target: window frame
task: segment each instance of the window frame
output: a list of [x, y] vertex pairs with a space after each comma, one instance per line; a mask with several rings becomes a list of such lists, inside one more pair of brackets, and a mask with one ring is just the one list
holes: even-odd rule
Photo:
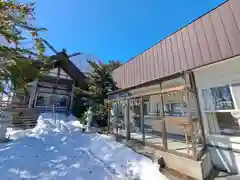
[[[212, 128], [213, 128], [211, 124], [207, 118], [206, 115], [206, 113], [213, 113], [230, 112], [235, 112], [240, 111], [240, 109], [236, 101], [235, 95], [232, 88], [235, 85], [239, 85], [240, 87], [240, 82], [238, 81], [239, 82], [235, 82], [229, 83], [219, 84], [209, 87], [199, 88], [200, 92], [199, 91], [199, 95], [202, 99], [201, 107], [202, 116], [203, 116], [205, 120], [204, 120], [207, 126], [207, 131], [206, 135], [210, 138], [207, 142], [211, 144], [214, 139], [214, 138], [218, 138], [220, 137], [226, 139], [224, 138], [231, 139], [235, 138], [239, 139], [240, 137], [238, 136], [231, 135], [229, 136], [222, 134], [216, 134], [212, 132]], [[226, 86], [228, 85], [229, 87], [231, 96], [233, 101], [234, 109], [230, 110], [205, 110], [205, 102], [203, 94], [203, 90], [205, 89], [209, 89], [213, 87], [217, 87]], [[240, 125], [239, 123], [239, 127], [240, 129]], [[238, 142], [240, 141], [236, 141], [234, 142]], [[233, 141], [232, 143], [234, 143]]]
[[39, 96], [43, 96], [45, 98], [50, 98], [50, 96], [63, 96], [67, 97], [67, 99], [66, 106], [60, 106], [55, 108], [67, 108], [68, 106], [68, 105], [70, 98], [68, 95], [64, 94], [51, 94], [39, 92], [40, 93], [37, 93], [34, 106], [37, 108], [47, 107], [45, 106], [37, 105], [37, 99]]
[[[208, 87], [202, 88], [200, 89], [200, 93], [203, 103], [202, 103], [203, 105], [202, 112], [207, 113], [212, 113], [216, 112], [214, 113], [221, 112], [235, 112], [239, 110], [240, 110], [238, 107], [236, 100], [235, 95], [232, 90], [232, 86], [236, 84], [240, 84], [238, 83], [232, 83], [228, 84], [224, 84]], [[208, 90], [212, 88], [222, 87], [224, 86], [228, 86], [230, 91], [231, 98], [232, 98], [234, 109], [222, 110], [207, 110], [205, 106], [205, 99], [203, 91], [206, 90]]]

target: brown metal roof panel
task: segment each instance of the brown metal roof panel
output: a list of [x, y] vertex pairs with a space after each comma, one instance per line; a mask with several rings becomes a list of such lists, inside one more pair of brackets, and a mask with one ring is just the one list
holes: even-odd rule
[[198, 67], [202, 65], [203, 65], [202, 55], [200, 47], [198, 38], [195, 25], [193, 24], [195, 23], [193, 23], [188, 26], [188, 30], [190, 39], [191, 47], [192, 47], [193, 59], [197, 68]]
[[125, 75], [124, 77], [125, 71], [124, 72], [124, 68], [123, 64], [120, 68], [121, 74], [122, 75], [121, 79], [121, 83], [119, 84], [121, 84], [121, 88], [124, 88], [125, 80]]
[[124, 87], [125, 81], [125, 75], [124, 66], [121, 66], [121, 86]]
[[144, 79], [144, 83], [148, 81], [149, 77], [148, 79], [149, 75], [149, 64], [148, 59], [147, 52], [146, 50], [143, 54], [143, 58], [144, 68], [145, 74]]
[[[227, 37], [224, 25], [223, 24], [222, 20], [219, 13], [219, 9], [215, 9], [217, 10], [211, 12], [210, 15], [214, 29], [217, 39], [220, 49], [222, 56], [223, 60], [224, 59], [233, 55], [232, 49], [231, 49], [228, 37]], [[220, 60], [219, 58], [218, 60]]]
[[127, 66], [126, 64], [123, 65], [124, 73], [124, 88], [127, 88], [128, 81], [128, 77]]
[[148, 77], [147, 75], [147, 81], [146, 82], [153, 80], [154, 79], [150, 77], [152, 77], [152, 69], [150, 59], [150, 50], [149, 48], [146, 52], [146, 66], [148, 74], [147, 72]]
[[138, 77], [139, 75], [138, 79], [138, 83], [141, 84], [142, 80], [142, 66], [141, 57], [139, 56], [137, 56], [138, 66]]
[[158, 53], [157, 49], [158, 51], [157, 46], [158, 48], [157, 44], [156, 47], [155, 45], [153, 49], [152, 47], [153, 59], [154, 67], [155, 71], [154, 69], [155, 73], [155, 78], [153, 79], [158, 79], [160, 76], [160, 67], [159, 63], [160, 65], [158, 57]]
[[122, 87], [123, 83], [122, 78], [122, 71], [117, 71], [116, 76], [115, 80], [116, 78], [117, 80], [117, 84], [118, 82], [117, 87]]
[[206, 64], [211, 63], [211, 55], [208, 43], [206, 37], [206, 31], [204, 29], [203, 24], [201, 19], [198, 20], [194, 23], [196, 31], [201, 53], [203, 64]]
[[[186, 70], [198, 67], [206, 64], [224, 59], [240, 53], [240, 9], [240, 0], [232, 0], [215, 9], [177, 32], [136, 57], [130, 61], [118, 68], [122, 78], [118, 79], [121, 83], [122, 87], [129, 87], [140, 84], [175, 73]], [[135, 78], [130, 80], [130, 75]]]
[[141, 71], [141, 83], [144, 83], [145, 81], [146, 74], [144, 61], [143, 57], [144, 57], [143, 53], [144, 54], [143, 52], [140, 56], [141, 66], [140, 73]]
[[192, 68], [196, 67], [195, 64], [193, 55], [192, 50], [192, 48], [189, 35], [188, 28], [189, 27], [182, 29], [183, 42], [186, 54], [186, 57], [188, 69], [192, 69]]
[[126, 82], [126, 87], [129, 87], [131, 79], [130, 68], [130, 63], [125, 66], [126, 70], [126, 77], [127, 75]]
[[131, 86], [132, 76], [131, 63], [128, 63], [130, 64], [126, 66], [127, 70], [128, 77], [127, 80], [128, 80], [127, 83], [127, 87], [130, 87]]
[[147, 56], [147, 52], [146, 50], [143, 54], [143, 61], [144, 67], [143, 65], [144, 69], [143, 69], [145, 74], [144, 79], [144, 83], [148, 81], [149, 77], [148, 79], [149, 74], [148, 61]]
[[151, 58], [153, 64], [154, 78], [155, 79], [157, 79], [159, 75], [158, 74], [158, 63], [157, 56], [156, 47], [155, 45], [152, 49], [151, 47], [151, 55], [152, 53]]
[[151, 51], [152, 53], [151, 49], [151, 47], [147, 52], [146, 54], [148, 62], [147, 64], [148, 68], [148, 73], [149, 71], [148, 76], [148, 81], [150, 81], [154, 79], [154, 73], [153, 66], [152, 57], [151, 59], [152, 54]]
[[124, 64], [123, 68], [124, 66], [124, 73], [125, 71], [124, 76], [125, 81], [124, 84], [124, 88], [127, 88], [128, 87], [129, 75], [128, 68], [128, 64]]
[[173, 54], [174, 63], [175, 67], [175, 71], [177, 72], [181, 71], [181, 66], [179, 57], [179, 53], [178, 49], [177, 44], [176, 34], [173, 34], [171, 37], [171, 42]]
[[148, 81], [150, 81], [154, 79], [154, 74], [152, 65], [151, 54], [151, 48], [149, 49], [148, 50], [146, 54], [147, 58], [148, 63], [147, 61], [147, 67], [149, 68], [147, 68], [149, 73], [148, 74]]
[[135, 85], [139, 84], [140, 81], [139, 74], [140, 76], [139, 71], [139, 61], [137, 56], [136, 58], [134, 58], [133, 62], [134, 60], [135, 71], [134, 75], [135, 73]]
[[135, 83], [135, 73], [134, 75], [135, 71], [134, 73], [135, 68], [133, 62], [133, 60], [130, 64], [130, 76], [131, 74], [130, 86], [133, 86]]
[[137, 66], [136, 70], [137, 74], [136, 72], [137, 78], [136, 76], [137, 84], [139, 84], [141, 83], [141, 78], [140, 65], [139, 57], [136, 57], [136, 68]]
[[163, 60], [162, 56], [161, 43], [159, 43], [154, 47], [153, 52], [154, 50], [154, 60], [155, 64], [156, 78], [159, 78], [164, 76], [164, 71]]
[[126, 73], [127, 71], [126, 76], [127, 76], [126, 83], [126, 87], [129, 87], [131, 79], [131, 75], [130, 71], [131, 73], [130, 68], [130, 63], [124, 67], [126, 67]]
[[174, 65], [175, 67], [173, 56], [172, 49], [171, 40], [169, 36], [166, 40], [166, 47], [168, 60], [169, 66], [169, 74], [173, 74], [175, 72], [175, 68]]
[[150, 74], [149, 79], [151, 80], [155, 79], [155, 72], [153, 58], [153, 51], [151, 47], [148, 52], [150, 52], [148, 54], [149, 60], [149, 64]]
[[[226, 32], [228, 38], [234, 55], [240, 53], [240, 30], [239, 30], [235, 20], [233, 16], [233, 14], [229, 4], [225, 4], [220, 7], [219, 8], [219, 12], [223, 22]], [[240, 12], [240, 9], [239, 10]]]
[[134, 86], [137, 85], [136, 82], [136, 68], [135, 59], [133, 59], [132, 62], [132, 75], [133, 75], [132, 79], [132, 83]]
[[147, 76], [145, 74], [144, 65], [143, 54], [142, 54], [138, 57], [141, 59], [139, 59], [141, 64], [140, 67], [139, 72], [140, 70], [140, 73], [141, 81], [139, 82], [144, 83], [144, 76]]
[[138, 77], [137, 78], [138, 80], [137, 81], [139, 85], [141, 82], [141, 61], [140, 56], [138, 56], [136, 57], [137, 67], [138, 68], [137, 71]]
[[230, 6], [234, 16], [234, 18], [239, 29], [240, 31], [240, 1], [238, 0], [231, 0], [233, 1], [229, 1], [228, 3]]
[[186, 53], [183, 41], [182, 32], [183, 31], [179, 31], [176, 33], [177, 45], [179, 53], [179, 57], [180, 61], [181, 69], [183, 71], [188, 69], [188, 66], [186, 58]]
[[159, 78], [158, 73], [159, 70], [157, 69], [159, 68], [157, 56], [156, 47], [154, 48], [152, 48], [152, 60], [154, 71], [154, 79], [155, 79]]
[[125, 79], [124, 77], [125, 80], [124, 87], [127, 88], [129, 83], [129, 78], [128, 65], [125, 65], [124, 67], [125, 71], [124, 75]]
[[151, 69], [150, 71], [149, 57], [149, 50], [145, 51], [144, 55], [145, 53], [145, 59], [144, 57], [145, 61], [145, 67], [147, 74], [145, 81], [146, 82], [148, 82], [150, 79], [150, 73]]
[[135, 60], [135, 70], [136, 78], [135, 76], [136, 85], [140, 83], [140, 73], [139, 72], [140, 66], [138, 57], [136, 57]]
[[132, 60], [129, 64], [128, 70], [129, 74], [129, 78], [128, 87], [134, 85], [134, 71], [133, 70], [134, 68], [132, 63], [134, 62]]
[[160, 74], [161, 76], [159, 77], [165, 77], [165, 73], [166, 73], [165, 67], [168, 67], [168, 63], [167, 65], [168, 62], [165, 62], [163, 52], [162, 43], [159, 43], [158, 46], [159, 46], [158, 51], [158, 55], [159, 61], [158, 59], [160, 70]]
[[211, 55], [211, 57], [212, 61], [216, 61], [222, 58], [222, 57], [219, 45], [217, 39], [215, 31], [213, 27], [212, 21], [209, 14], [205, 15], [202, 19], [203, 26], [204, 28], [207, 41]]
[[142, 77], [143, 79], [142, 65], [142, 56], [140, 55], [138, 56], [137, 57], [139, 65], [139, 70], [138, 68], [139, 76], [139, 84], [141, 84], [143, 82]]
[[163, 64], [163, 66], [164, 70], [163, 68], [164, 76], [168, 76], [169, 74], [169, 64], [167, 56], [166, 41], [163, 41], [160, 43], [161, 45], [162, 56], [163, 60], [162, 58]]

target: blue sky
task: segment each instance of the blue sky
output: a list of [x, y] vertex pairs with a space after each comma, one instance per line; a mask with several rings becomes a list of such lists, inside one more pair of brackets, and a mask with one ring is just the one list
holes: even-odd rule
[[125, 62], [153, 45], [170, 34], [174, 32], [179, 28], [187, 24], [226, 0], [38, 0], [36, 6], [36, 21], [37, 25], [49, 29], [43, 35], [56, 49], [60, 50], [65, 47], [69, 53], [82, 51], [81, 52], [95, 55], [104, 61], [110, 60], [121, 60]]

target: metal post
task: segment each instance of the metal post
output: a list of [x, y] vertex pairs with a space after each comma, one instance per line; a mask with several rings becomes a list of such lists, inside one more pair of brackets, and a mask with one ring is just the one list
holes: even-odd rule
[[72, 110], [73, 103], [75, 91], [75, 80], [72, 85], [71, 97], [70, 101], [69, 110]]
[[54, 105], [54, 103], [52, 106], [52, 112], [53, 118], [55, 122], [56, 125], [56, 123], [55, 110]]
[[126, 108], [126, 112], [125, 110], [126, 114], [124, 122], [125, 120], [125, 128], [126, 126], [125, 130], [126, 136], [126, 140], [130, 140], [130, 128], [129, 123], [130, 109], [129, 110], [130, 107], [129, 100], [125, 100]]
[[144, 101], [142, 95], [140, 98], [140, 114], [141, 126], [141, 130], [142, 136], [143, 144], [145, 144], [145, 138], [144, 123]]
[[191, 86], [195, 92], [194, 95], [196, 100], [197, 112], [197, 116], [199, 119], [200, 126], [201, 130], [201, 134], [203, 139], [203, 144], [205, 147], [206, 143], [205, 132], [203, 123], [203, 119], [202, 119], [200, 106], [199, 99], [198, 97], [196, 84], [195, 79], [193, 72], [191, 72], [189, 74], [190, 76], [190, 80]]
[[166, 152], [168, 150], [167, 143], [167, 136], [166, 127], [166, 123], [164, 111], [164, 107], [163, 94], [161, 93], [162, 91], [162, 82], [160, 82], [160, 106], [161, 104], [160, 113], [160, 117], [162, 124], [162, 135], [163, 147]]
[[108, 125], [107, 134], [111, 133], [110, 132], [110, 127], [111, 113], [111, 102], [108, 102]]
[[185, 82], [185, 86], [186, 86], [184, 90], [184, 94], [186, 98], [185, 101], [185, 102], [187, 106], [188, 121], [189, 121], [190, 132], [192, 147], [193, 159], [195, 160], [197, 159], [196, 146], [196, 141], [195, 136], [193, 132], [194, 128], [193, 127], [193, 123], [191, 115], [190, 104], [190, 99], [189, 95], [188, 86], [190, 84], [188, 76], [187, 72], [186, 74], [185, 72], [183, 77]]
[[116, 101], [116, 120], [115, 124], [116, 130], [117, 138], [118, 140], [119, 131], [118, 133], [119, 119], [119, 103], [120, 102]]

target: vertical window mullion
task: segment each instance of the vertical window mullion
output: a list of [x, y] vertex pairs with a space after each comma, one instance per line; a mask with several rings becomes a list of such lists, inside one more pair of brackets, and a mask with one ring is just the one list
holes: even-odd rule
[[229, 85], [231, 95], [233, 100], [234, 105], [234, 109], [237, 110], [238, 110], [239, 106], [238, 108], [238, 105], [236, 101], [235, 94], [233, 93], [232, 84]]

